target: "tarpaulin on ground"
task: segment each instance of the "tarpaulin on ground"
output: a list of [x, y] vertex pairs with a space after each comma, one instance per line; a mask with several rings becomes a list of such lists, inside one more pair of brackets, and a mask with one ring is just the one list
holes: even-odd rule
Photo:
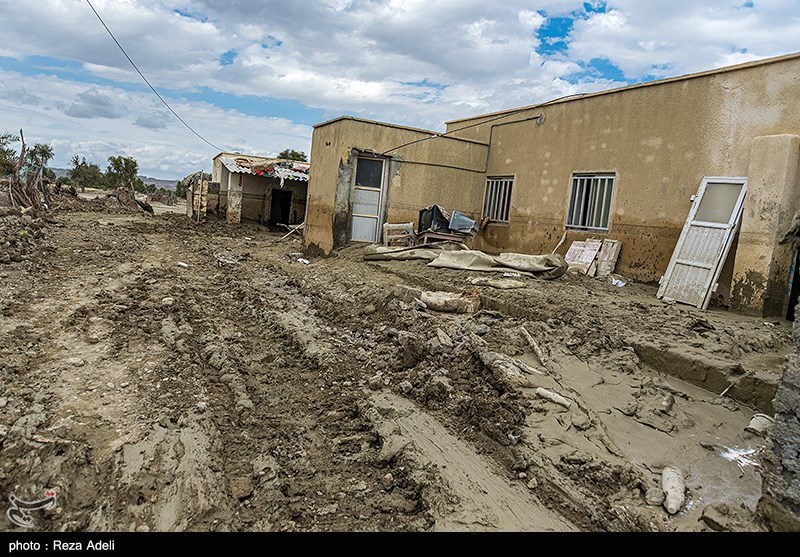
[[381, 246], [368, 246], [364, 260], [410, 260], [417, 259], [429, 261], [428, 266], [436, 268], [446, 268], [470, 271], [491, 272], [515, 272], [547, 279], [559, 278], [567, 271], [568, 265], [563, 256], [556, 254], [533, 255], [514, 253], [505, 253], [495, 256], [476, 250], [458, 248], [459, 244], [447, 243], [440, 247], [422, 246], [406, 248], [396, 248]]

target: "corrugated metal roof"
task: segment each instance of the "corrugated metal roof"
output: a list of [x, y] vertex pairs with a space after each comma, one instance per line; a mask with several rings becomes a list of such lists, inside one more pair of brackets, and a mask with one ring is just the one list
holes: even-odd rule
[[259, 176], [279, 178], [282, 187], [286, 179], [301, 181], [308, 181], [310, 164], [306, 163], [281, 159], [270, 159], [261, 157], [229, 154], [221, 154], [218, 158], [229, 172]]

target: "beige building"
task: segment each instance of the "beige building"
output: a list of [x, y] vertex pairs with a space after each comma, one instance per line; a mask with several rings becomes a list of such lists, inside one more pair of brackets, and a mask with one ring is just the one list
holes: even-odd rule
[[208, 187], [208, 207], [203, 209], [204, 213], [215, 213], [224, 218], [230, 223], [239, 223], [242, 219], [260, 222], [265, 225], [290, 224], [302, 223], [305, 214], [310, 164], [295, 161], [229, 153], [219, 153], [213, 160], [212, 180]]
[[[639, 281], [659, 281], [666, 273], [683, 279], [714, 265], [698, 255], [697, 237], [708, 239], [717, 233], [713, 223], [681, 244], [684, 251], [669, 264], [691, 211], [694, 220], [725, 221], [731, 211], [728, 250], [717, 249], [716, 292], [736, 309], [786, 316], [791, 288], [800, 288], [800, 280], [792, 282], [795, 254], [792, 247], [778, 244], [798, 207], [800, 142], [800, 53], [786, 56], [452, 121], [442, 133], [342, 116], [314, 128], [305, 236], [305, 247], [326, 254], [350, 241], [380, 241], [382, 222], [417, 222], [419, 209], [435, 203], [475, 218], [490, 217], [490, 222], [475, 238], [474, 248], [492, 252], [550, 253], [566, 232], [566, 241], [557, 251], [564, 253], [572, 241], [591, 237], [621, 240], [622, 248], [616, 272]], [[692, 209], [701, 184], [707, 200]], [[707, 209], [713, 202], [724, 218]]]

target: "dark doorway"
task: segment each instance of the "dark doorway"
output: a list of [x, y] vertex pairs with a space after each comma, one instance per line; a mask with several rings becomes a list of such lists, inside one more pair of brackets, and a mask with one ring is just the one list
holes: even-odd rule
[[271, 226], [276, 226], [279, 224], [289, 224], [290, 220], [290, 213], [292, 196], [291, 191], [277, 189], [273, 189], [271, 194], [270, 215], [268, 223]]
[[800, 293], [800, 250], [796, 250], [793, 258], [791, 270], [791, 285], [786, 318], [790, 321], [795, 321], [795, 311]]

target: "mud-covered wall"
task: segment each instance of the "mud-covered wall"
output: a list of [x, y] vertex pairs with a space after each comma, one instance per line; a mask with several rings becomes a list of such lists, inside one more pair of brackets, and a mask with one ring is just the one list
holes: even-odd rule
[[771, 434], [772, 446], [763, 459], [762, 484], [762, 496], [758, 505], [758, 510], [768, 527], [774, 531], [800, 532], [800, 319], [794, 322], [794, 352], [790, 357], [780, 382], [773, 402], [776, 412], [774, 416], [775, 421]]
[[[302, 220], [306, 208], [307, 182], [291, 180], [285, 180], [283, 188], [281, 187], [279, 178], [249, 175], [243, 175], [243, 185], [241, 219], [258, 220], [263, 219], [265, 223], [270, 217], [272, 194], [273, 189], [292, 191], [292, 198], [290, 212], [290, 221], [294, 223]], [[234, 175], [235, 180], [239, 175]], [[296, 214], [297, 218], [291, 216]]]
[[306, 213], [304, 247], [327, 253], [348, 241], [350, 233], [350, 212], [355, 163], [358, 153], [387, 154], [390, 162], [385, 209], [385, 222], [416, 222], [420, 208], [436, 203], [451, 210], [456, 209], [476, 217], [482, 209], [483, 189], [488, 145], [466, 140], [441, 137], [401, 147], [413, 141], [430, 138], [434, 132], [346, 117], [318, 125], [314, 130], [312, 140], [310, 182]]
[[752, 143], [748, 181], [748, 198], [745, 204], [741, 226], [739, 245], [736, 254], [731, 305], [736, 309], [756, 310], [766, 316], [785, 317], [788, 301], [786, 294], [790, 285], [790, 270], [793, 253], [792, 246], [778, 244], [790, 225], [795, 212], [800, 206], [800, 135], [781, 134], [756, 138]]
[[[479, 238], [478, 248], [488, 251], [542, 252], [551, 250], [564, 233], [571, 181], [574, 173], [614, 173], [615, 183], [608, 233], [569, 232], [568, 240], [603, 236], [623, 241], [617, 272], [637, 280], [656, 281], [665, 271], [695, 194], [704, 176], [747, 177], [751, 164], [751, 150], [755, 137], [800, 132], [800, 111], [796, 110], [800, 92], [800, 56], [769, 63], [583, 97], [525, 111], [506, 120], [541, 114], [544, 118], [528, 118], [518, 123], [485, 124], [468, 130], [473, 137], [491, 137], [488, 176], [514, 176], [510, 224], [492, 224]], [[768, 189], [750, 195], [745, 203], [754, 204], [757, 195], [783, 198], [785, 183], [771, 183]], [[768, 273], [769, 258], [760, 265]], [[469, 122], [450, 123], [453, 129]], [[566, 252], [569, 241], [559, 251]]]

